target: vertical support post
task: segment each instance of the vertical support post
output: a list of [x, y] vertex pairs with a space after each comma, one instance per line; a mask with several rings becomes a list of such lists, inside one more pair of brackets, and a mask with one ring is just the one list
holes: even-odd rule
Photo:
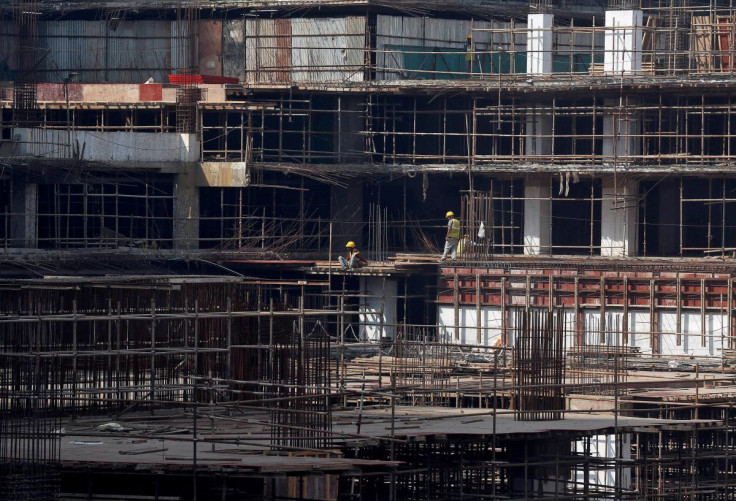
[[600, 296], [599, 327], [599, 340], [601, 344], [606, 343], [606, 307], [605, 309], [606, 301], [606, 297], [605, 293], [606, 287], [606, 277], [602, 275], [600, 279], [599, 292]]
[[477, 273], [475, 279], [476, 277], [476, 321], [477, 331], [476, 342], [480, 345], [482, 342], [482, 321], [481, 314], [482, 316], [481, 301], [481, 277], [480, 273]]
[[586, 343], [584, 341], [583, 322], [580, 301], [580, 290], [579, 277], [575, 275], [574, 280], [574, 302], [575, 324], [576, 346], [582, 346]]
[[623, 276], [623, 297], [622, 340], [622, 346], [627, 346], [629, 343], [629, 307], [628, 288], [629, 290], [628, 276]]
[[150, 332], [150, 390], [149, 394], [151, 405], [151, 414], [153, 414], [154, 403], [155, 401], [156, 368], [155, 364], [156, 348], [155, 344], [156, 338], [155, 339], [156, 325], [156, 311], [155, 298], [151, 297], [151, 309]]
[[702, 277], [700, 286], [701, 290], [700, 300], [701, 306], [700, 310], [701, 318], [701, 347], [707, 347], [706, 336], [706, 303], [707, 299], [706, 290], [706, 280]]
[[678, 272], [676, 287], [676, 329], [676, 345], [681, 347], [682, 343], [682, 281], [681, 277]]
[[683, 209], [683, 196], [684, 192], [683, 179], [684, 178], [680, 177], [679, 190], [679, 254], [681, 258], [683, 255], [684, 235], [683, 234], [683, 220], [684, 216]]
[[[227, 364], [225, 374], [226, 379], [232, 379], [232, 310], [232, 299], [229, 295], [226, 300], [227, 310], [227, 361], [226, 359]], [[259, 343], [260, 341], [260, 334], [259, 336]]]
[[728, 289], [727, 298], [728, 304], [726, 309], [727, 319], [727, 341], [725, 345], [720, 348], [723, 349], [733, 349], [734, 345], [733, 340], [733, 303], [734, 299], [733, 292], [733, 278], [729, 277], [728, 280]]
[[194, 348], [193, 393], [193, 453], [192, 465], [193, 471], [192, 475], [193, 489], [192, 495], [193, 501], [197, 501], [197, 445], [198, 440], [197, 431], [198, 399], [198, 380], [199, 374], [198, 370], [199, 366], [198, 364], [199, 330], [199, 324], [198, 320], [199, 308], [198, 299], [195, 299], [194, 308]]
[[[73, 360], [72, 369], [73, 373], [72, 380], [72, 407], [74, 415], [78, 411], [77, 406], [77, 397], [78, 351], [78, 304], [75, 298], [72, 305], [72, 315], [73, 319], [72, 332], [72, 344]], [[39, 303], [39, 329], [38, 333], [40, 334], [40, 328], [41, 322], [40, 318], [42, 310]], [[38, 348], [40, 354], [40, 343]]]
[[454, 338], [457, 343], [460, 339], [460, 329], [459, 325], [460, 323], [459, 300], [459, 291], [458, 274], [455, 270], [453, 277], [454, 277], [453, 284], [453, 295], [454, 317]]
[[507, 304], [506, 277], [502, 275], [501, 280], [501, 312], [502, 334], [501, 332], [503, 346], [508, 346], [508, 319]]
[[659, 353], [659, 346], [658, 323], [656, 304], [656, 279], [652, 278], [650, 281], [650, 292], [649, 296], [650, 308], [650, 342], [652, 349], [652, 354], [655, 355]]

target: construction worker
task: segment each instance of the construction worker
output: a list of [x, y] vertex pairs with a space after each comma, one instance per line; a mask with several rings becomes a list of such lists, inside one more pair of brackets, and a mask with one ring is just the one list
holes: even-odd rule
[[444, 252], [439, 262], [445, 261], [450, 253], [451, 260], [455, 261], [457, 257], [457, 247], [460, 236], [460, 221], [456, 219], [453, 211], [447, 211], [446, 216], [448, 221], [445, 241]]
[[339, 260], [344, 270], [356, 269], [369, 264], [367, 260], [363, 258], [353, 241], [349, 241], [346, 245], [347, 252], [346, 257], [339, 256]]

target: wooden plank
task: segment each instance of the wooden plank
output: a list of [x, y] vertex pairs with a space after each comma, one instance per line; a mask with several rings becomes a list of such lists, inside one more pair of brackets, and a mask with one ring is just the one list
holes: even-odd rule
[[693, 15], [692, 19], [693, 39], [693, 47], [695, 66], [696, 71], [701, 72], [709, 71], [714, 68], [713, 45], [713, 28], [710, 16], [701, 16]]

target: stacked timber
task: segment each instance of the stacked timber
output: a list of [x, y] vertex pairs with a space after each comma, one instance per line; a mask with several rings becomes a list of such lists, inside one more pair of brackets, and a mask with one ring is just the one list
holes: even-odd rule
[[723, 349], [722, 371], [725, 373], [732, 373], [736, 372], [736, 349]]

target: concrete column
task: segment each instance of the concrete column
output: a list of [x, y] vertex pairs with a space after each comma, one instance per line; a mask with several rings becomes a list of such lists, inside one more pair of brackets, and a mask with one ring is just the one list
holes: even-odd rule
[[525, 180], [524, 191], [524, 254], [530, 255], [551, 254], [551, 217], [550, 188], [549, 179], [545, 176], [538, 176]]
[[[553, 37], [552, 28], [554, 21], [554, 16], [550, 14], [528, 14], [527, 62], [527, 75], [551, 74], [553, 67]], [[548, 155], [552, 153], [552, 118], [549, 113], [543, 114], [540, 106], [530, 105], [528, 109], [526, 120], [526, 129], [525, 148], [526, 154], [531, 156]]]
[[679, 180], [675, 179], [664, 179], [658, 186], [659, 191], [658, 216], [658, 246], [656, 250], [647, 247], [650, 254], [654, 251], [660, 256], [674, 256], [679, 255], [680, 249], [680, 237], [679, 233], [680, 221], [680, 193]]
[[363, 182], [353, 181], [345, 188], [332, 186], [330, 203], [333, 241], [332, 240], [333, 259], [337, 259], [337, 255], [344, 253], [346, 243], [351, 240], [355, 242], [369, 261], [373, 257], [365, 253], [368, 242], [363, 242]]
[[553, 36], [552, 29], [554, 22], [554, 16], [551, 14], [528, 14], [527, 58], [527, 74], [551, 74], [553, 66]]
[[174, 249], [182, 251], [193, 251], [199, 249], [199, 215], [200, 217], [199, 189], [195, 180], [196, 176], [192, 173], [178, 173], [176, 177], [174, 206], [173, 243]]
[[526, 155], [533, 157], [551, 155], [552, 151], [552, 118], [549, 112], [543, 112], [541, 106], [531, 105], [527, 109], [526, 122], [525, 151]]
[[604, 177], [602, 187], [603, 197], [601, 208], [601, 255], [611, 257], [635, 256], [637, 252], [638, 234], [637, 230], [638, 214], [638, 182], [623, 176], [619, 176], [614, 180], [613, 176]]
[[364, 137], [362, 133], [365, 123], [363, 118], [364, 114], [362, 110], [363, 105], [360, 98], [351, 96], [338, 96], [337, 101], [337, 105], [338, 113], [336, 114], [334, 127], [337, 132], [334, 137], [334, 150], [338, 155], [338, 161], [341, 163], [357, 163], [362, 162], [363, 158], [364, 144]]
[[605, 162], [609, 163], [618, 162], [630, 163], [636, 160], [631, 158], [641, 153], [641, 121], [638, 113], [630, 111], [630, 107], [634, 104], [630, 99], [622, 102], [617, 99], [605, 99], [604, 104], [609, 111], [603, 118], [603, 129], [602, 152]]
[[636, 74], [641, 72], [642, 64], [642, 56], [643, 16], [642, 11], [634, 10], [624, 10], [620, 11], [605, 11], [605, 22], [606, 28], [604, 40], [604, 72], [611, 74]]
[[365, 334], [368, 340], [377, 342], [382, 338], [394, 338], [395, 330], [397, 303], [397, 281], [386, 279], [384, 288], [383, 277], [365, 277], [360, 280], [365, 302], [361, 309], [364, 312], [359, 315], [361, 332]]
[[13, 178], [13, 184], [11, 217], [10, 228], [10, 238], [12, 247], [33, 249], [38, 247], [38, 185], [34, 183], [29, 183], [23, 178]]

